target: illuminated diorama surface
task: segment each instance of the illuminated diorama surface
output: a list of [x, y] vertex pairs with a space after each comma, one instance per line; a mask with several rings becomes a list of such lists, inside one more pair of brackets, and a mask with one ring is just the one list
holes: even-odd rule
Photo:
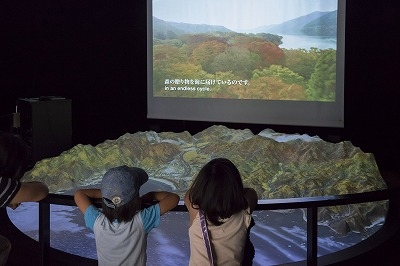
[[[214, 157], [227, 157], [236, 164], [242, 176], [245, 186], [253, 187], [257, 192], [260, 199], [268, 199], [333, 195], [356, 193], [385, 189], [386, 185], [381, 176], [373, 155], [364, 152], [347, 141], [336, 143], [329, 143], [316, 136], [278, 133], [270, 129], [266, 129], [256, 134], [247, 129], [237, 130], [215, 125], [193, 135], [185, 131], [180, 133], [147, 131], [132, 134], [127, 133], [115, 140], [108, 140], [96, 146], [86, 145], [78, 145], [56, 157], [45, 159], [37, 162], [34, 168], [25, 174], [23, 180], [40, 180], [48, 184], [51, 193], [72, 194], [77, 187], [98, 187], [103, 173], [109, 168], [124, 164], [143, 168], [148, 172], [150, 179], [142, 188], [141, 193], [153, 190], [167, 190], [176, 192], [182, 198], [192, 179], [203, 165]], [[303, 260], [307, 257], [306, 246], [307, 242], [305, 217], [302, 209], [293, 210], [263, 211], [254, 212], [255, 225], [251, 231], [251, 238], [256, 250], [254, 265], [280, 264]], [[325, 255], [351, 246], [374, 234], [385, 221], [388, 205], [386, 201], [340, 206], [318, 208], [318, 256]], [[150, 233], [148, 240], [148, 265], [158, 265], [169, 260], [173, 265], [187, 265], [189, 257], [188, 216], [187, 212], [171, 212], [162, 217], [161, 226]], [[94, 234], [85, 228], [82, 215], [76, 207], [51, 205], [51, 246], [78, 255], [96, 259]], [[11, 219], [21, 231], [34, 238], [38, 237], [38, 222], [33, 220], [29, 225], [25, 225], [26, 217], [37, 217], [38, 209], [36, 203], [22, 205], [15, 211], [8, 212]]]

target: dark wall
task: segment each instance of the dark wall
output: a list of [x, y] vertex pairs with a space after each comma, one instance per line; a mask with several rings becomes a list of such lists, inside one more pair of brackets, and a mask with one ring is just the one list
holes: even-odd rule
[[1, 84], [3, 94], [1, 98], [0, 114], [6, 114], [14, 111], [16, 99], [20, 97], [37, 97], [43, 95], [53, 95], [66, 97], [72, 99], [73, 135], [75, 143], [98, 143], [108, 138], [113, 139], [126, 132], [142, 129], [146, 114], [146, 8], [145, 1], [61, 1], [0, 1], [2, 75]]
[[[73, 143], [97, 144], [107, 139], [114, 139], [127, 132], [136, 132], [158, 127], [162, 131], [177, 131], [188, 130], [194, 133], [212, 124], [205, 122], [146, 120], [146, 1], [57, 0], [51, 1], [2, 1], [0, 3], [0, 85], [1, 89], [0, 106], [0, 124], [4, 124], [5, 118], [15, 110], [16, 99], [46, 95], [63, 96], [72, 99]], [[398, 2], [393, 1], [347, 0], [346, 34], [345, 113], [345, 125], [343, 129], [258, 125], [226, 124], [231, 127], [252, 129], [256, 133], [261, 129], [269, 127], [277, 131], [292, 133], [305, 133], [335, 140], [349, 140], [364, 151], [374, 153], [379, 165], [390, 168], [394, 167], [399, 159], [398, 150], [399, 115], [398, 80], [399, 43], [398, 38], [399, 29], [397, 17], [400, 10]]]
[[399, 73], [397, 63], [400, 58], [399, 47], [400, 42], [397, 37], [400, 27], [397, 19], [400, 9], [399, 3], [395, 1], [375, 1], [347, 0], [346, 38], [345, 107], [345, 138], [352, 141], [355, 146], [359, 146], [365, 151], [374, 153], [379, 165], [393, 169], [398, 171], [397, 165], [400, 159], [399, 152], [400, 113], [398, 93], [400, 87], [398, 81]]

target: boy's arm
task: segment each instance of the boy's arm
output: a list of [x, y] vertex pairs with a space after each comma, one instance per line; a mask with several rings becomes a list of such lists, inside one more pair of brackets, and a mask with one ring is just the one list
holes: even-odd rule
[[250, 213], [252, 213], [254, 210], [258, 202], [258, 197], [256, 191], [252, 188], [244, 188], [243, 191], [244, 196], [246, 199], [248, 203], [250, 209]]
[[160, 207], [160, 215], [162, 215], [167, 212], [176, 207], [178, 204], [180, 198], [177, 194], [170, 192], [162, 191], [158, 191], [156, 192], [150, 192], [146, 194], [141, 197], [142, 201], [147, 202], [149, 202], [149, 200], [153, 200], [158, 201], [158, 203]]
[[99, 189], [78, 189], [74, 194], [74, 199], [76, 204], [82, 213], [84, 214], [89, 206], [93, 204], [91, 199], [99, 199], [102, 197], [101, 190]]

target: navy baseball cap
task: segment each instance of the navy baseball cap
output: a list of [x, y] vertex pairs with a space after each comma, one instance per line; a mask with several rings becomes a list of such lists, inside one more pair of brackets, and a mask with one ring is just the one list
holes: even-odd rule
[[104, 203], [109, 207], [114, 209], [124, 205], [139, 195], [139, 189], [144, 183], [148, 181], [148, 175], [143, 169], [135, 167], [129, 167], [124, 165], [110, 169], [104, 174], [101, 185], [101, 190]]

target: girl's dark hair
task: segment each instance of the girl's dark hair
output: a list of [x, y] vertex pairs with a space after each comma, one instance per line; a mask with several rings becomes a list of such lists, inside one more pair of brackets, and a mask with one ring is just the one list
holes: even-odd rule
[[215, 225], [219, 225], [222, 224], [221, 219], [229, 218], [232, 215], [248, 207], [248, 203], [243, 194], [243, 183], [239, 172], [236, 166], [229, 160], [225, 158], [216, 158], [207, 163], [200, 171], [191, 186], [189, 194], [190, 201], [194, 209], [196, 204], [199, 209], [203, 210], [208, 220]]
[[128, 222], [132, 221], [135, 215], [141, 208], [141, 201], [139, 196], [137, 196], [129, 202], [122, 206], [113, 209], [109, 207], [104, 203], [102, 203], [102, 211], [103, 213], [110, 222], [112, 222], [116, 220], [119, 222]]
[[11, 133], [5, 132], [0, 132], [0, 176], [19, 180], [24, 174], [28, 169], [31, 159], [31, 149], [23, 139], [19, 136]]

